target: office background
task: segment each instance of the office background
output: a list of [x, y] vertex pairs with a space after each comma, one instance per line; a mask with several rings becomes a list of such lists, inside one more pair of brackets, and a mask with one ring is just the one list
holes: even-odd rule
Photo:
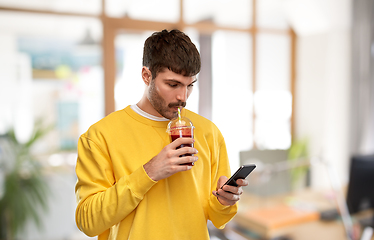
[[[318, 157], [334, 167], [343, 186], [348, 183], [350, 157], [354, 154], [368, 154], [374, 152], [373, 14], [373, 1], [323, 0], [237, 0], [233, 1], [193, 0], [132, 1], [108, 0], [65, 1], [55, 0], [0, 0], [0, 135], [6, 135], [12, 128], [19, 143], [28, 141], [37, 122], [41, 119], [44, 126], [53, 126], [46, 135], [34, 144], [31, 153], [41, 163], [53, 192], [48, 200], [49, 210], [43, 217], [44, 230], [40, 231], [30, 223], [22, 239], [87, 239], [76, 229], [74, 221], [75, 201], [74, 195], [76, 148], [77, 138], [92, 124], [111, 112], [135, 103], [139, 100], [144, 89], [140, 76], [143, 42], [153, 31], [176, 28], [184, 30], [198, 47], [202, 56], [202, 70], [198, 77], [199, 81], [187, 104], [188, 108], [212, 120], [221, 130], [226, 139], [232, 171], [240, 165], [240, 152], [255, 150], [287, 150], [295, 143], [307, 141], [308, 158]], [[317, 189], [329, 188], [329, 180], [324, 168], [317, 165], [310, 168], [310, 187]]]

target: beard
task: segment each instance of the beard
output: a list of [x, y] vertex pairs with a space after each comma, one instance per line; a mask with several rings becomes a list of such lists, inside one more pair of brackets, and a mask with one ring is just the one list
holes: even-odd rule
[[186, 106], [186, 102], [178, 101], [179, 102], [174, 102], [167, 104], [165, 100], [160, 96], [155, 87], [155, 80], [151, 80], [148, 93], [148, 99], [155, 110], [162, 116], [168, 119], [172, 119], [178, 116], [178, 112], [173, 109], [173, 108], [178, 107], [184, 107]]

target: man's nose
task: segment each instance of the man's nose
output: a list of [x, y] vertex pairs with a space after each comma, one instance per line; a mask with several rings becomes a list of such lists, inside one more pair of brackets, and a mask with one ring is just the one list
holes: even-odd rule
[[187, 87], [182, 87], [179, 91], [177, 96], [177, 100], [184, 102], [188, 101], [187, 100]]

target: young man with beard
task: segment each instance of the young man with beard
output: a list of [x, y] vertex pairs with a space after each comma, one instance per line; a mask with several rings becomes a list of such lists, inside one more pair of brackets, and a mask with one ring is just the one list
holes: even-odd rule
[[[221, 228], [234, 217], [237, 211], [237, 204], [243, 187], [249, 183], [245, 180], [237, 180], [238, 187], [226, 186], [220, 189], [230, 174], [229, 163], [224, 139], [217, 127], [210, 121], [184, 108], [187, 100], [197, 80], [196, 76], [200, 70], [200, 55], [188, 36], [177, 30], [153, 33], [145, 42], [143, 57], [142, 78], [146, 86], [144, 94], [138, 103], [109, 115], [93, 125], [80, 138], [78, 144], [78, 157], [76, 169], [77, 176], [76, 193], [78, 204], [76, 212], [76, 220], [78, 228], [89, 236], [99, 236], [97, 240], [110, 239], [160, 240], [209, 239], [206, 221], [211, 220], [216, 227]], [[166, 129], [169, 120], [177, 116], [178, 107], [182, 107], [182, 115], [190, 119], [195, 127], [195, 138], [180, 138], [171, 143]], [[194, 147], [176, 148], [180, 145], [194, 143]], [[178, 157], [187, 153], [193, 156]], [[194, 162], [193, 166], [182, 164]]]

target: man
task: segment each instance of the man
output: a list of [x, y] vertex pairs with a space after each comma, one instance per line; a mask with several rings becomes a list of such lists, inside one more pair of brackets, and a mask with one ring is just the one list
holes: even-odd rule
[[[226, 186], [220, 189], [230, 174], [229, 164], [224, 139], [217, 127], [210, 121], [184, 108], [196, 81], [196, 76], [200, 70], [200, 55], [188, 36], [178, 30], [164, 31], [155, 33], [147, 39], [144, 46], [142, 74], [142, 78], [146, 86], [144, 94], [139, 102], [107, 116], [92, 126], [79, 139], [76, 171], [78, 178], [76, 189], [77, 201], [76, 220], [78, 228], [89, 236], [99, 235], [98, 239], [172, 240], [177, 239], [209, 239], [206, 221], [211, 220], [216, 227], [221, 228], [234, 217], [237, 211], [237, 203], [243, 187], [249, 183], [245, 180], [237, 180], [238, 187]], [[195, 138], [180, 138], [171, 143], [166, 130], [169, 120], [177, 116], [178, 107], [182, 107], [182, 115], [190, 119], [195, 127]], [[192, 144], [194, 141], [194, 147], [176, 148], [183, 144]], [[187, 153], [193, 156], [179, 157]], [[193, 162], [193, 166], [184, 164]]]

